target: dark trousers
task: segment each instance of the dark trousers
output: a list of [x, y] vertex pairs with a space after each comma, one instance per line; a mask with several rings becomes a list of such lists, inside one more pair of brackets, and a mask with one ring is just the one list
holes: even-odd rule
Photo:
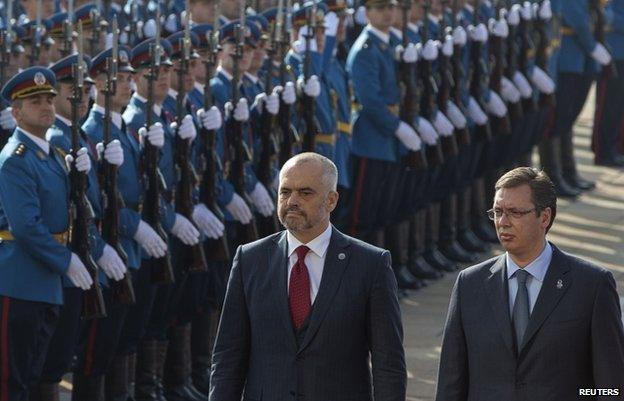
[[49, 344], [59, 319], [60, 306], [39, 302], [20, 300], [1, 295], [0, 300], [0, 401], [28, 401], [29, 387], [35, 384], [39, 381]]
[[624, 75], [624, 60], [616, 61], [616, 65], [619, 75], [616, 77], [607, 79], [602, 77], [598, 82], [597, 89], [593, 136], [592, 137], [592, 149], [597, 160], [611, 160], [619, 154], [617, 150], [619, 131], [622, 123], [622, 119], [624, 111]]
[[40, 380], [43, 383], [55, 383], [60, 382], [64, 374], [70, 371], [72, 362], [77, 346], [83, 321], [81, 317], [82, 308], [83, 290], [79, 288], [68, 288], [63, 289], [64, 303], [60, 310], [60, 316], [55, 330], [50, 342]]

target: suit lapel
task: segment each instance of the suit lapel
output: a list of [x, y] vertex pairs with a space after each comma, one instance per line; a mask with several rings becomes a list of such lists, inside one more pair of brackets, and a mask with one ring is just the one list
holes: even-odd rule
[[553, 251], [552, 259], [540, 291], [533, 311], [530, 318], [520, 349], [520, 356], [522, 356], [526, 346], [565, 294], [572, 283], [572, 277], [568, 263], [564, 254], [551, 244]]
[[280, 235], [274, 236], [275, 245], [268, 250], [269, 264], [271, 277], [277, 278], [277, 289], [274, 293], [275, 298], [274, 303], [279, 308], [278, 312], [281, 318], [286, 333], [287, 341], [291, 344], [292, 349], [296, 349], [296, 341], [289, 310], [288, 289], [287, 285], [288, 269], [288, 242], [285, 230]]
[[344, 272], [348, 264], [350, 256], [346, 249], [349, 245], [348, 239], [334, 227], [332, 227], [332, 234], [326, 256], [320, 286], [313, 307], [309, 325], [304, 338], [297, 353], [299, 353], [307, 347], [318, 330], [326, 314], [339, 287]]
[[509, 309], [509, 299], [505, 265], [505, 256], [501, 255], [492, 266], [490, 269], [490, 274], [487, 278], [484, 284], [490, 305], [493, 311], [494, 317], [500, 330], [504, 342], [512, 354], [515, 354], [514, 349], [512, 335], [511, 319]]

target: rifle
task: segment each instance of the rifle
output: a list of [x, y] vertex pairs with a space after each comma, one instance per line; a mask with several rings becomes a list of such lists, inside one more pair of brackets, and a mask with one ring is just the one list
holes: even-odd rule
[[[193, 206], [192, 195], [196, 182], [196, 174], [193, 166], [190, 162], [190, 139], [183, 139], [176, 133], [175, 146], [175, 159], [179, 180], [176, 190], [175, 211], [192, 222]], [[177, 74], [178, 84], [176, 102], [176, 110], [177, 130], [179, 131], [186, 113], [185, 101], [186, 93], [184, 86], [185, 77], [189, 72], [189, 64], [191, 47], [190, 30], [190, 14], [187, 0], [184, 34], [181, 45], [181, 56], [178, 62]], [[186, 272], [198, 272], [207, 271], [207, 264], [203, 246], [200, 242], [191, 246], [180, 244], [186, 250], [181, 253], [181, 265]]]
[[[436, 99], [438, 91], [437, 85], [433, 77], [433, 73], [432, 62], [421, 57], [419, 61], [418, 69], [423, 90], [421, 101], [421, 106], [420, 113], [426, 120], [433, 121]], [[444, 163], [444, 157], [440, 140], [437, 140], [435, 145], [425, 146], [429, 164], [433, 165], [440, 165]], [[421, 42], [424, 47], [428, 39], [430, 0], [425, 0], [422, 6], [424, 11], [423, 16], [423, 28], [421, 34]]]
[[[453, 81], [453, 86], [451, 90], [451, 96], [455, 104], [465, 114], [463, 107], [461, 82], [464, 78], [465, 74], [461, 58], [462, 46], [458, 45], [454, 45], [453, 55], [451, 59], [451, 65]], [[452, 15], [452, 29], [454, 30], [458, 25], [458, 21], [457, 16], [459, 11], [458, 8], [459, 7], [458, 0], [453, 0], [451, 9]], [[471, 140], [470, 138], [470, 134], [467, 128], [458, 131], [458, 136], [459, 140], [462, 145], [469, 145]]]
[[73, 53], [73, 30], [74, 8], [74, 0], [67, 0], [68, 8], [68, 12], [67, 19], [63, 23], [63, 45], [60, 51], [62, 56], [62, 57], [66, 57]]
[[[300, 112], [302, 119], [303, 126], [301, 130], [303, 134], [302, 152], [315, 152], [315, 140], [317, 135], [321, 132], [319, 123], [315, 115], [316, 109], [316, 99], [303, 93]], [[308, 31], [305, 36], [306, 42], [303, 71], [304, 77], [304, 83], [307, 83], [312, 74], [312, 66], [311, 43], [315, 39], [317, 26], [317, 5], [316, 0], [313, 0], [313, 4], [307, 11], [306, 15]]]
[[[245, 190], [245, 166], [247, 162], [252, 160], [250, 151], [243, 139], [243, 123], [237, 120], [231, 116], [227, 123], [228, 138], [232, 138], [233, 154], [231, 177], [236, 193], [243, 198], [248, 205], [253, 205]], [[241, 73], [239, 65], [243, 55], [243, 51], [245, 43], [245, 35], [247, 28], [246, 23], [244, 1], [241, 5], [239, 23], [235, 26], [236, 48], [232, 56], [233, 60], [232, 97], [233, 108], [237, 105], [242, 96], [240, 89]], [[254, 241], [258, 238], [258, 232], [255, 219], [253, 218], [248, 224], [238, 224], [238, 237], [241, 243], [246, 243]]]
[[101, 29], [100, 23], [102, 19], [101, 11], [102, 7], [101, 0], [96, 0], [96, 7], [90, 10], [92, 24], [91, 25], [91, 36], [89, 40], [91, 54], [97, 54], [98, 52]]
[[[518, 53], [519, 51], [517, 43], [516, 27], [510, 24], [509, 25], [509, 34], [506, 43], [506, 61], [504, 74], [509, 80], [513, 82], [513, 78], [518, 69]], [[523, 109], [521, 104], [519, 102], [509, 105], [510, 114], [513, 121], [519, 121], [523, 116]], [[508, 10], [511, 10], [512, 5], [510, 0], [507, 0]]]
[[[281, 133], [281, 140], [279, 152], [279, 165], [282, 166], [286, 161], [292, 157], [292, 150], [293, 144], [300, 143], [301, 139], [297, 130], [291, 121], [292, 113], [291, 105], [287, 104], [280, 98], [280, 107], [278, 116], [279, 126]], [[279, 43], [278, 59], [280, 63], [279, 73], [280, 79], [280, 83], [284, 88], [288, 81], [288, 77], [290, 72], [289, 67], [283, 60], [289, 44], [288, 38], [289, 34], [292, 29], [292, 11], [291, 0], [286, 0], [287, 3], [286, 8], [285, 21], [281, 35], [281, 39]], [[278, 8], [278, 13], [281, 11]]]
[[[261, 142], [261, 150], [257, 172], [258, 179], [268, 190], [274, 202], [277, 200], [277, 195], [272, 186], [272, 165], [278, 153], [278, 149], [274, 133], [277, 121], [275, 116], [269, 113], [266, 107], [264, 107], [260, 120], [259, 126]], [[267, 49], [267, 59], [264, 86], [265, 93], [267, 97], [271, 95], [273, 91], [273, 70], [274, 68], [273, 59], [277, 52], [278, 41], [281, 40], [282, 22], [279, 18], [283, 18], [283, 0], [279, 0], [278, 13], [272, 32], [269, 45]], [[258, 227], [262, 236], [269, 235], [279, 231], [279, 222], [275, 211], [272, 215], [267, 217], [263, 216], [258, 216]]]
[[[128, 258], [120, 243], [119, 236], [119, 209], [125, 206], [119, 193], [117, 183], [117, 166], [108, 162], [102, 157], [102, 165], [101, 186], [103, 206], [102, 233], [103, 240], [116, 251], [126, 266]], [[112, 24], [113, 33], [112, 54], [106, 61], [106, 86], [103, 91], [105, 107], [103, 123], [103, 141], [106, 146], [111, 142], [111, 99], [116, 91], [116, 85], [118, 61], [118, 28], [116, 15]], [[135, 295], [130, 274], [127, 271], [121, 281], [111, 281], [112, 298], [114, 302], [124, 305], [131, 305], [135, 303]]]
[[[603, 2], [599, 0], [590, 0], [590, 11], [593, 15], [594, 21], [594, 37], [597, 42], [600, 43], [611, 52], [605, 38], [605, 19]], [[617, 78], [618, 72], [613, 60], [607, 65], [602, 67], [602, 76], [607, 79], [612, 78]]]
[[[482, 57], [482, 44], [476, 41], [472, 41], [470, 52], [471, 50], [470, 92], [480, 105], [484, 105], [483, 96], [484, 92], [488, 86], [487, 83], [488, 78], [487, 67]], [[492, 134], [489, 122], [483, 125], [476, 125], [476, 133], [479, 139], [488, 142], [492, 140]], [[474, 0], [474, 13], [475, 27], [480, 23], [479, 3], [478, 0]]]
[[[490, 49], [489, 54], [490, 62], [493, 67], [491, 72], [489, 86], [491, 90], [497, 93], [501, 93], [501, 80], [503, 76], [505, 65], [504, 45], [503, 40], [501, 37], [494, 35], [490, 35]], [[491, 116], [495, 132], [502, 135], [511, 135], [511, 125], [508, 114], [502, 117]], [[495, 18], [498, 20], [501, 16], [501, 8], [500, 1], [497, 1], [495, 8]]]
[[[202, 156], [203, 170], [200, 186], [200, 199], [222, 223], [224, 220], [224, 215], [216, 200], [216, 178], [219, 170], [223, 171], [220, 159], [216, 153], [216, 130], [208, 130], [202, 125], [200, 129], [200, 136], [203, 141]], [[204, 110], [209, 110], [214, 104], [210, 83], [212, 77], [217, 63], [217, 59], [219, 51], [219, 2], [215, 2], [214, 24], [212, 32], [207, 32], [208, 50], [208, 54], [204, 61], [205, 69], [204, 94], [203, 102], [204, 106]], [[229, 249], [226, 236], [224, 235], [218, 239], [208, 239], [206, 242], [207, 258], [212, 261], [217, 262], [225, 262], [229, 261], [230, 257]]]
[[[536, 31], [537, 41], [535, 63], [538, 67], [545, 71], [548, 70], [549, 46], [549, 39], [546, 27], [546, 21], [538, 17], [534, 25]], [[540, 93], [539, 104], [540, 108], [554, 105], [555, 100], [554, 93], [550, 94]], [[543, 0], [538, 0], [538, 10], [542, 6]]]
[[[419, 96], [419, 92], [415, 82], [414, 69], [412, 64], [403, 62], [402, 57], [398, 65], [399, 84], [402, 95], [401, 104], [399, 112], [399, 116], [402, 121], [413, 127], [415, 118], [418, 114], [418, 110], [419, 106], [416, 100]], [[427, 168], [428, 164], [424, 147], [417, 151], [409, 151], [405, 159], [407, 167], [414, 170], [423, 170]], [[408, 47], [409, 42], [408, 29], [408, 16], [410, 12], [412, 4], [412, 0], [402, 0], [401, 4], [402, 10], [402, 44], [404, 49]]]
[[[531, 35], [531, 22], [521, 17], [519, 26], [521, 43], [520, 41], [520, 50], [518, 60], [518, 68], [524, 75], [528, 77], [529, 63], [529, 53], [533, 52], [535, 48]], [[537, 106], [532, 95], [531, 97], [522, 100], [524, 112], [533, 112], [537, 110]]]
[[[0, 31], [0, 82], [5, 83], [6, 81], [7, 69], [9, 68], [12, 51], [12, 34], [10, 30], [10, 19], [6, 29]], [[7, 143], [8, 139], [13, 133], [4, 129], [0, 129], [0, 150]], [[2, 99], [0, 102], [0, 109], [5, 109], [9, 105]]]
[[[160, 222], [160, 210], [161, 192], [166, 186], [158, 165], [160, 150], [149, 142], [149, 140], [144, 140], [144, 147], [143, 159], [146, 187], [143, 215], [147, 223], [155, 230], [165, 243], [168, 243], [168, 237]], [[158, 79], [161, 57], [163, 50], [160, 41], [160, 24], [156, 24], [157, 34], [153, 43], [149, 44], [150, 62], [149, 71], [146, 77], [148, 84], [147, 100], [145, 109], [146, 119], [146, 130], [153, 125], [154, 83]], [[166, 284], [174, 282], [174, 275], [169, 252], [161, 258], [153, 258], [151, 262], [151, 281], [155, 284]]]
[[32, 40], [31, 49], [31, 53], [29, 56], [30, 66], [34, 66], [38, 64], [38, 62], [41, 50], [41, 43], [43, 34], [42, 21], [42, 0], [37, 0], [36, 7], [36, 18], [35, 31]]
[[[92, 208], [86, 196], [86, 192], [88, 176], [85, 172], [79, 172], [74, 166], [69, 173], [71, 188], [70, 194], [72, 226], [70, 244], [70, 248], [82, 261], [93, 281], [93, 285], [83, 293], [83, 303], [82, 316], [87, 319], [106, 316], [106, 309], [100, 285], [98, 279], [98, 268], [90, 253], [89, 227], [93, 222], [94, 217]], [[71, 153], [74, 159], [77, 160], [77, 153], [80, 148], [80, 133], [78, 107], [82, 100], [84, 77], [86, 67], [83, 59], [82, 36], [82, 24], [79, 22], [78, 29], [79, 35], [77, 63], [72, 66], [73, 80], [72, 94], [69, 99], [71, 103]]]

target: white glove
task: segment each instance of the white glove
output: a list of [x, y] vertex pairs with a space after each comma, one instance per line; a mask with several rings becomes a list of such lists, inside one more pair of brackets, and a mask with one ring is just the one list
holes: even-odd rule
[[454, 131], [454, 127], [450, 120], [441, 112], [437, 111], [433, 124], [436, 130], [441, 136], [448, 137], [452, 136]]
[[[306, 36], [308, 32], [308, 28], [306, 24], [299, 29], [297, 41], [293, 43], [295, 50], [295, 52], [299, 54], [304, 54], [307, 49], [308, 43]], [[317, 52], [318, 47], [315, 39], [311, 37], [309, 45], [309, 50], [312, 52]]]
[[181, 139], [185, 140], [190, 139], [190, 141], [193, 141], [197, 135], [197, 133], [193, 119], [193, 117], [188, 113], [183, 119], [178, 130], [178, 123], [174, 121], [170, 125], [172, 132], [177, 133]]
[[72, 164], [74, 164], [77, 171], [85, 173], [89, 172], [91, 168], [91, 161], [88, 153], [86, 148], [83, 147], [78, 150], [76, 154], [77, 156], [75, 162], [73, 157], [71, 154], [67, 154], [65, 157], [66, 164], [69, 171], [71, 171]]
[[101, 158], [103, 153], [104, 159], [109, 163], [116, 166], [121, 166], [124, 161], [124, 154], [119, 140], [115, 139], [106, 146], [101, 142], [96, 145], [96, 149], [98, 153], [98, 157]]
[[153, 18], [148, 20], [147, 20], [143, 26], [143, 31], [145, 39], [146, 38], [152, 38], [156, 36], [156, 22]]
[[165, 135], [161, 122], [157, 122], [151, 126], [148, 131], [145, 127], [141, 127], [138, 132], [140, 136], [142, 144], [146, 137], [150, 143], [150, 144], [158, 148], [163, 148], [165, 140], [164, 134]]
[[285, 85], [281, 94], [283, 100], [285, 104], [290, 105], [294, 104], [296, 101], [296, 96], [295, 87], [293, 82], [289, 81]]
[[520, 4], [514, 4], [508, 12], [507, 15], [507, 21], [509, 25], [514, 26], [518, 26], [520, 22], [520, 11], [521, 7]]
[[452, 38], [453, 36], [453, 41], [454, 45], [462, 46], [462, 47], [466, 44], [467, 40], [467, 36], [466, 32], [462, 26], [457, 26], [453, 31]]
[[16, 121], [13, 116], [12, 113], [12, 107], [8, 107], [6, 108], [0, 112], [0, 127], [4, 130], [8, 131], [12, 131], [15, 129], [16, 125]]
[[192, 216], [193, 220], [198, 227], [208, 238], [217, 239], [224, 235], [224, 225], [203, 203], [199, 203], [194, 207]]
[[478, 125], [485, 125], [488, 121], [488, 117], [482, 109], [476, 100], [471, 96], [468, 103], [467, 108], [467, 113], [470, 118]]
[[488, 101], [486, 101], [485, 106], [487, 112], [497, 117], [504, 117], [507, 113], [507, 108], [504, 102], [496, 92], [490, 90], [490, 95]]
[[172, 14], [168, 15], [165, 21], [164, 28], [169, 32], [174, 32], [178, 31], [178, 29], [177, 18], [175, 14]]
[[222, 125], [222, 116], [220, 110], [215, 106], [213, 106], [207, 111], [201, 108], [197, 111], [197, 115], [203, 127], [208, 130], [218, 130]]
[[425, 60], [429, 61], [433, 61], [437, 59], [438, 55], [438, 41], [431, 40], [427, 40], [421, 51], [421, 55]]
[[141, 220], [135, 233], [133, 238], [148, 254], [151, 258], [160, 258], [166, 255], [167, 251], [167, 245], [151, 226], [142, 220]]
[[442, 52], [444, 56], [449, 57], [453, 56], [454, 48], [454, 41], [452, 36], [450, 35], [446, 35], [445, 40], [442, 46]]
[[397, 137], [406, 148], [412, 151], [416, 151], [420, 150], [422, 146], [422, 142], [419, 136], [417, 135], [415, 130], [408, 124], [402, 121], [401, 121], [395, 133]]
[[484, 43], [487, 42], [488, 38], [488, 33], [487, 29], [483, 23], [481, 23], [475, 27], [471, 25], [469, 26], [469, 30], [470, 38], [472, 41]]
[[72, 252], [69, 267], [67, 271], [66, 270], [66, 275], [75, 286], [80, 288], [83, 290], [88, 290], [94, 282], [91, 277], [83, 263], [80, 259], [76, 254]]
[[337, 35], [337, 31], [339, 23], [339, 19], [335, 12], [329, 12], [324, 16], [325, 34], [327, 36], [331, 36], [335, 37]]
[[258, 182], [255, 186], [252, 192], [249, 194], [252, 201], [258, 210], [259, 213], [266, 217], [271, 216], [275, 208], [273, 201], [262, 183]]
[[511, 81], [505, 77], [501, 77], [501, 95], [506, 102], [512, 103], [517, 103], [520, 99], [520, 93]]
[[238, 194], [234, 193], [231, 201], [226, 205], [226, 209], [232, 214], [233, 218], [243, 224], [248, 224], [251, 220], [253, 216], [248, 206], [243, 199]]
[[275, 91], [271, 95], [267, 96], [264, 92], [257, 95], [254, 102], [259, 113], [263, 113], [264, 105], [266, 104], [268, 112], [272, 115], [277, 115], [279, 111], [279, 99]]
[[180, 241], [186, 245], [190, 246], [195, 245], [199, 242], [200, 233], [187, 218], [180, 214], [176, 213], [174, 224], [170, 232], [175, 235]]
[[554, 93], [555, 88], [555, 84], [553, 80], [549, 77], [547, 73], [540, 68], [536, 66], [534, 66], [530, 77], [532, 82], [537, 88], [541, 92], [548, 95]]
[[532, 88], [524, 75], [520, 71], [516, 71], [512, 78], [514, 84], [519, 91], [522, 97], [526, 99], [532, 97]]
[[300, 87], [307, 96], [316, 98], [320, 95], [321, 89], [320, 81], [316, 75], [312, 75], [304, 85], [303, 78], [300, 78], [298, 82]]
[[106, 244], [103, 251], [102, 256], [97, 260], [97, 264], [104, 272], [108, 278], [117, 281], [121, 280], [124, 276], [127, 270], [127, 269], [119, 255], [117, 253], [110, 245]]
[[544, 0], [539, 8], [537, 12], [537, 15], [541, 20], [548, 21], [552, 18], [552, 11], [551, 4], [550, 0]]
[[449, 100], [448, 100], [446, 104], [446, 115], [456, 129], [464, 129], [467, 124], [466, 118], [455, 103]]
[[417, 132], [420, 137], [426, 144], [431, 145], [435, 145], [438, 139], [438, 134], [432, 124], [427, 120], [421, 117], [417, 117], [416, 121], [416, 125], [415, 127]]
[[[234, 110], [233, 116], [236, 121], [243, 122], [247, 121], [249, 118], [249, 109], [248, 104], [246, 98], [240, 98]], [[233, 107], [231, 102], [227, 102], [225, 106], [226, 111], [227, 115], [231, 113]]]
[[359, 6], [354, 14], [354, 20], [357, 24], [362, 25], [366, 25], [368, 22], [368, 20], [365, 6]]
[[407, 47], [405, 48], [401, 45], [396, 46], [395, 51], [395, 57], [397, 60], [401, 60], [405, 63], [415, 63], [418, 59], [418, 47], [413, 44], [414, 43], [409, 43]]
[[489, 20], [489, 31], [494, 35], [501, 38], [507, 38], [509, 34], [509, 29], [506, 21], [502, 18], [498, 20], [492, 19]]
[[532, 10], [532, 6], [530, 2], [529, 1], [525, 1], [522, 5], [520, 12], [522, 19], [526, 21], [531, 20], [533, 15]]
[[611, 55], [610, 54], [606, 48], [600, 43], [596, 43], [596, 45], [594, 49], [593, 49], [591, 53], [591, 57], [597, 62], [602, 65], [605, 66], [611, 63], [612, 59]]

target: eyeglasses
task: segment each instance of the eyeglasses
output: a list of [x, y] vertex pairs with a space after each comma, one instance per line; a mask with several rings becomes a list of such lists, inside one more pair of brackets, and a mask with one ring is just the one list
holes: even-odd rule
[[540, 208], [534, 208], [527, 210], [507, 209], [509, 210], [501, 209], [491, 209], [487, 211], [487, 215], [490, 220], [494, 220], [499, 219], [505, 214], [509, 219], [519, 219], [528, 214], [534, 211], [538, 211]]

